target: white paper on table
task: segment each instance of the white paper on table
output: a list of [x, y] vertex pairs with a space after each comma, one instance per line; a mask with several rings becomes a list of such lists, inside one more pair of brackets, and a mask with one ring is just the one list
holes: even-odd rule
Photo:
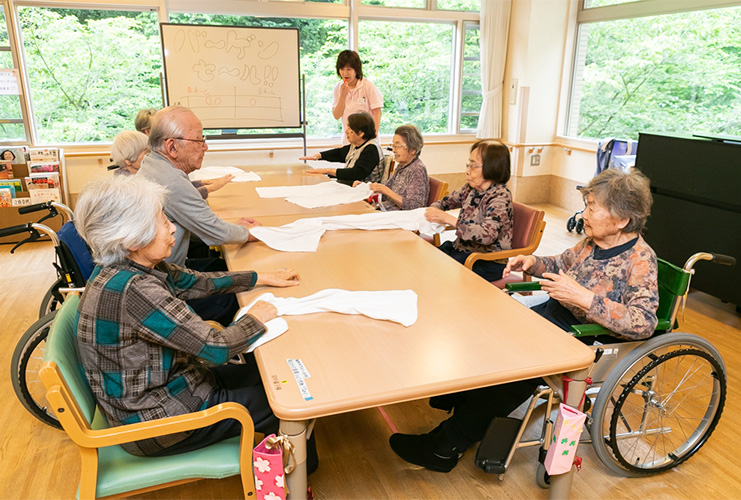
[[309, 185], [289, 186], [261, 187], [255, 188], [260, 198], [284, 198], [289, 202], [296, 204], [305, 208], [316, 208], [351, 203], [368, 199], [372, 193], [368, 183], [362, 183], [355, 187], [332, 181]]
[[252, 171], [248, 172], [245, 171], [236, 167], [226, 166], [210, 166], [208, 167], [204, 167], [189, 174], [190, 181], [197, 181], [217, 179], [230, 174], [234, 176], [231, 182], [247, 182], [260, 181], [261, 179], [259, 175]]

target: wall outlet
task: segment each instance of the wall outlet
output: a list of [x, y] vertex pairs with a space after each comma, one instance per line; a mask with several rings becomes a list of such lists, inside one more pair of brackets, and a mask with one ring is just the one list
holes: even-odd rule
[[532, 166], [536, 166], [540, 165], [541, 154], [532, 154], [530, 158], [530, 165]]

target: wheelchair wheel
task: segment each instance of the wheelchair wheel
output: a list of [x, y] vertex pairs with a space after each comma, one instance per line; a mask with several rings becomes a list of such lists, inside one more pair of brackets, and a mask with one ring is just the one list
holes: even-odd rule
[[19, 400], [30, 413], [43, 422], [54, 427], [61, 428], [60, 424], [49, 407], [46, 398], [46, 391], [41, 381], [39, 373], [42, 361], [46, 339], [57, 311], [53, 311], [35, 322], [23, 335], [17, 344], [12, 357], [11, 366], [11, 378], [14, 390]]
[[702, 447], [714, 430], [721, 416], [726, 396], [726, 374], [724, 362], [712, 344], [695, 335], [683, 333], [669, 333], [649, 340], [626, 356], [610, 373], [599, 391], [592, 415], [591, 435], [594, 448], [601, 461], [611, 470], [622, 475], [637, 476], [661, 472], [672, 468], [687, 460]]
[[579, 219], [576, 223], [575, 229], [577, 234], [581, 234], [583, 230], [584, 226], [584, 221], [583, 219]]
[[550, 476], [546, 470], [544, 464], [538, 463], [536, 474], [536, 482], [539, 487], [543, 489], [549, 489], [551, 485], [550, 484]]
[[575, 215], [570, 217], [567, 221], [567, 231], [572, 232], [576, 226], [576, 217]]
[[63, 281], [60, 279], [51, 286], [44, 295], [43, 299], [42, 299], [39, 311], [39, 318], [42, 318], [51, 312], [58, 309], [62, 305], [63, 298], [58, 290], [64, 285]]

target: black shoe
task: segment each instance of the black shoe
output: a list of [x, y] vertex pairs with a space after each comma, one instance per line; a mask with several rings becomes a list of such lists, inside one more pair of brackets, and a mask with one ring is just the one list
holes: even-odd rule
[[452, 410], [463, 401], [464, 397], [461, 393], [457, 393], [443, 395], [431, 397], [429, 400], [429, 406], [433, 408], [438, 409], [451, 413]]
[[439, 428], [429, 433], [421, 435], [412, 435], [396, 433], [389, 437], [389, 443], [393, 451], [404, 460], [410, 463], [421, 466], [433, 471], [449, 473], [456, 465], [462, 454], [453, 446], [449, 445]]

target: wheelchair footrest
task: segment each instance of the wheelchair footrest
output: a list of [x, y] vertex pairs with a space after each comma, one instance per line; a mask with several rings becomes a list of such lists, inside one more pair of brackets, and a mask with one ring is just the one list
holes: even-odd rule
[[506, 462], [511, 450], [516, 445], [515, 440], [522, 424], [522, 420], [508, 417], [503, 418], [497, 417], [490, 424], [479, 446], [475, 459], [475, 464], [485, 472], [497, 474], [504, 474], [506, 471]]

